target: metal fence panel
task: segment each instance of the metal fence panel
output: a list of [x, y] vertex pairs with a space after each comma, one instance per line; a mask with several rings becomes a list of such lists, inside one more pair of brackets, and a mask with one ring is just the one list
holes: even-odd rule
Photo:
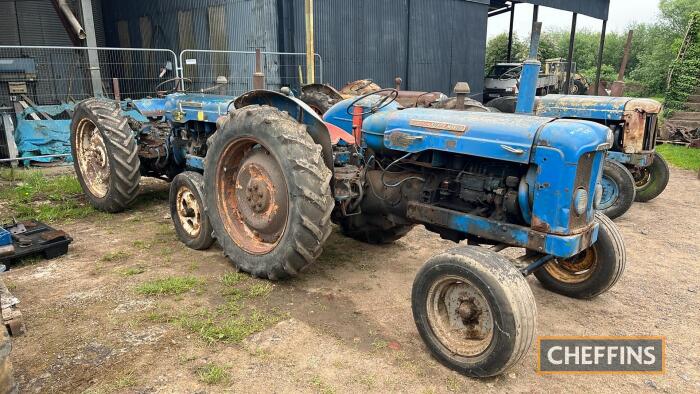
[[[255, 71], [255, 62], [256, 55], [254, 51], [227, 51], [186, 49], [181, 52], [179, 58], [182, 70], [182, 77], [188, 79], [193, 82], [186, 84], [190, 91], [201, 91], [215, 86], [217, 77], [222, 76], [226, 77], [228, 84], [215, 90], [209, 90], [213, 93], [236, 96], [253, 89], [253, 75]], [[305, 53], [261, 52], [261, 68], [265, 75], [266, 89], [277, 90], [283, 87], [290, 87], [297, 95], [306, 78], [306, 68]], [[315, 54], [316, 83], [323, 83], [323, 65], [321, 55]]]
[[[17, 95], [9, 93], [9, 82], [25, 82], [27, 89], [27, 96], [38, 105], [49, 105], [81, 100], [93, 96], [101, 96], [114, 98], [113, 77], [118, 79], [122, 98], [141, 98], [154, 95], [156, 86], [166, 78], [177, 78], [178, 63], [176, 54], [168, 49], [60, 47], [38, 46], [0, 46], [0, 107], [10, 107], [17, 99]], [[89, 58], [91, 52], [97, 55], [98, 64], [91, 64]], [[167, 72], [161, 77], [164, 67]]]

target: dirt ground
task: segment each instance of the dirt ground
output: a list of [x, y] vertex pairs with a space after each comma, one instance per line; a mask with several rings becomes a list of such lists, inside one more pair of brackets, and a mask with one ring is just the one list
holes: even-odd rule
[[[410, 291], [415, 272], [431, 255], [454, 245], [419, 227], [395, 244], [381, 247], [358, 243], [334, 232], [320, 261], [298, 279], [274, 283], [243, 277], [234, 307], [227, 309], [232, 294], [224, 278], [235, 269], [216, 246], [206, 252], [190, 251], [176, 240], [167, 211], [167, 184], [149, 180], [135, 209], [116, 215], [99, 214], [60, 225], [75, 239], [67, 255], [54, 260], [34, 262], [3, 273], [7, 285], [19, 299], [28, 333], [14, 340], [12, 356], [17, 381], [22, 392], [323, 392], [503, 392], [634, 392], [639, 391], [700, 392], [700, 226], [700, 183], [690, 171], [674, 170], [668, 189], [651, 203], [637, 204], [617, 222], [627, 243], [628, 263], [624, 276], [611, 291], [592, 301], [571, 300], [545, 291], [532, 276], [528, 279], [538, 303], [537, 335], [664, 335], [667, 339], [667, 372], [663, 375], [568, 375], [538, 376], [535, 345], [523, 361], [505, 375], [485, 380], [468, 379], [443, 367], [430, 356], [417, 333], [410, 310]], [[220, 319], [227, 314], [263, 322], [251, 330], [264, 329], [239, 341], [207, 336], [206, 325], [186, 324], [197, 319]], [[139, 284], [174, 276], [194, 277], [201, 282], [185, 294], [152, 296], [137, 291]], [[202, 367], [216, 365], [224, 370], [223, 378], [204, 383]]]

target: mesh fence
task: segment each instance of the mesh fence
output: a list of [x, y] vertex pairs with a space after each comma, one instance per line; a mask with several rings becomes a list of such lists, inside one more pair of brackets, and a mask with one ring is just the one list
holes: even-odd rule
[[76, 101], [95, 96], [114, 97], [113, 78], [117, 79], [122, 98], [142, 98], [154, 95], [156, 86], [168, 78], [175, 78], [177, 74], [177, 57], [173, 51], [162, 49], [59, 47], [34, 47], [0, 46], [0, 107], [8, 107], [25, 96], [38, 105], [48, 105]]
[[[190, 91], [206, 91], [219, 94], [236, 96], [253, 89], [253, 75], [255, 71], [256, 55], [254, 51], [183, 50], [180, 54], [180, 62], [182, 69], [182, 76], [186, 79], [185, 84]], [[298, 94], [306, 79], [307, 73], [305, 53], [261, 52], [261, 69], [265, 76], [265, 88], [271, 90], [278, 90], [283, 87], [288, 87]], [[321, 83], [323, 79], [322, 58], [316, 53], [315, 58], [315, 82]], [[216, 85], [216, 79], [221, 76], [226, 77], [227, 83], [223, 85]]]

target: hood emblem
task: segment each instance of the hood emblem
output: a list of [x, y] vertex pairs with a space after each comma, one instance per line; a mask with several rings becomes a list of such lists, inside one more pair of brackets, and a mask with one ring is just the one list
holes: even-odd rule
[[442, 122], [423, 120], [414, 120], [409, 120], [409, 125], [428, 129], [441, 130], [450, 132], [455, 133], [463, 133], [467, 131], [467, 126], [465, 125]]

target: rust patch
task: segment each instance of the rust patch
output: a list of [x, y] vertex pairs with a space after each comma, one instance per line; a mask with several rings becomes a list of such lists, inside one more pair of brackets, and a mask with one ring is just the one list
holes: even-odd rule
[[536, 231], [547, 232], [551, 231], [550, 230], [550, 226], [547, 222], [543, 221], [537, 217], [538, 216], [533, 215], [531, 221], [531, 228]]

